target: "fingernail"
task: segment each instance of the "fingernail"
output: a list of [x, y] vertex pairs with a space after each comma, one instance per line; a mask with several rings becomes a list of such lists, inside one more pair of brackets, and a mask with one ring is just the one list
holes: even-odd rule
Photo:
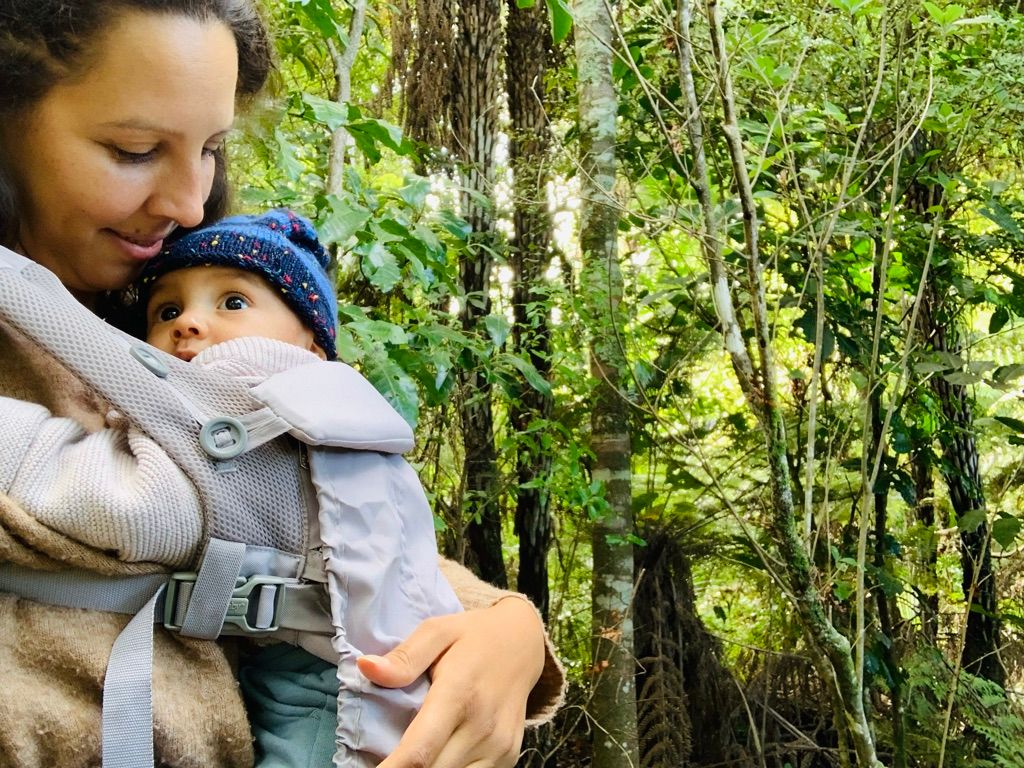
[[361, 657], [361, 658], [375, 664], [380, 663], [384, 661], [383, 657], [376, 655], [368, 654]]

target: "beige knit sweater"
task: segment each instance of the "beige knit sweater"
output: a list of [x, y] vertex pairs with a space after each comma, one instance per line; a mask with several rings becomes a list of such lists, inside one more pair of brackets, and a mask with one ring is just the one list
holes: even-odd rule
[[[106, 574], [150, 573], [188, 562], [197, 544], [198, 502], [190, 483], [167, 479], [175, 473], [157, 447], [119, 422], [102, 398], [89, 390], [61, 364], [0, 320], [0, 464], [15, 468], [0, 471], [0, 560], [49, 571], [72, 566]], [[99, 765], [102, 680], [110, 648], [129, 617], [100, 612], [58, 608], [0, 595], [0, 664], [6, 689], [0, 699], [0, 766], [58, 766], [73, 768]], [[157, 630], [154, 657], [154, 718], [157, 761], [166, 766], [251, 766], [253, 758], [249, 729], [225, 644], [194, 640]], [[550, 645], [544, 672], [532, 694], [527, 715], [534, 721], [548, 718], [560, 701], [564, 677]], [[448, 562], [443, 570], [466, 608], [486, 607], [507, 594], [483, 583], [459, 566]], [[113, 470], [89, 468], [93, 455], [117, 457]], [[167, 535], [137, 537], [156, 522], [166, 525]], [[26, 453], [49, 459], [35, 463], [17, 460]], [[62, 514], [60, 510], [79, 509], [80, 516]]]

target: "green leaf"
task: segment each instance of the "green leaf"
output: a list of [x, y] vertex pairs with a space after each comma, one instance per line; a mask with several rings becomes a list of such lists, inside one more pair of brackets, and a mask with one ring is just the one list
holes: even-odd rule
[[990, 320], [988, 329], [990, 334], [998, 333], [1007, 323], [1009, 321], [1010, 317], [1009, 311], [1004, 307], [1001, 306], [996, 308], [991, 317]]
[[1022, 525], [1020, 519], [1011, 515], [1002, 515], [992, 523], [992, 538], [999, 543], [1004, 550], [1010, 548], [1021, 531]]
[[572, 14], [571, 10], [565, 0], [546, 0], [551, 21], [552, 37], [553, 43], [556, 45], [560, 44], [568, 35], [573, 23]]
[[949, 370], [951, 366], [942, 363], [925, 361], [914, 364], [913, 368], [916, 373], [924, 374], [933, 373], [937, 373]]
[[515, 355], [506, 355], [507, 362], [519, 371], [524, 377], [531, 387], [545, 395], [551, 394], [551, 385], [539, 372], [531, 363]]
[[405, 185], [397, 191], [402, 200], [411, 207], [418, 210], [423, 207], [426, 197], [430, 190], [430, 181], [426, 178], [417, 176], [409, 179]]
[[305, 170], [304, 164], [298, 159], [295, 146], [287, 139], [283, 131], [279, 128], [275, 130], [274, 136], [279, 149], [278, 164], [290, 181], [296, 182]]
[[437, 217], [442, 227], [451, 234], [460, 240], [467, 240], [473, 229], [469, 223], [449, 210], [445, 209], [438, 212]]
[[308, 93], [303, 93], [302, 98], [305, 103], [310, 109], [316, 121], [325, 125], [332, 131], [349, 124], [350, 112], [348, 106]]
[[943, 374], [943, 378], [951, 384], [961, 386], [967, 386], [975, 384], [981, 381], [981, 376], [977, 374], [971, 373], [964, 371], [957, 371], [947, 374]]
[[407, 153], [409, 147], [405, 146], [400, 128], [383, 120], [371, 118], [365, 118], [348, 123], [348, 132], [358, 141], [356, 134], [364, 134], [379, 143], [401, 155]]
[[1001, 366], [994, 371], [992, 378], [998, 384], [1005, 384], [1024, 376], [1024, 365], [1020, 364], [1009, 364], [1011, 365]]
[[321, 241], [326, 244], [333, 243], [344, 244], [358, 231], [363, 228], [371, 216], [370, 212], [364, 209], [347, 205], [339, 200], [332, 200], [330, 212], [324, 220], [319, 223], [318, 229]]
[[1024, 420], [1003, 416], [995, 416], [994, 419], [1013, 430], [1024, 435]]
[[325, 39], [332, 39], [338, 35], [340, 20], [331, 4], [330, 0], [308, 0], [299, 4], [304, 14]]
[[385, 294], [389, 292], [401, 281], [401, 271], [398, 266], [395, 256], [381, 244], [374, 242], [363, 254], [362, 264], [364, 272], [371, 283]]
[[958, 529], [966, 533], [974, 532], [986, 519], [986, 514], [984, 510], [972, 510], [958, 519], [957, 524]]
[[418, 393], [413, 379], [393, 360], [384, 353], [375, 356], [367, 363], [365, 372], [368, 380], [388, 401], [411, 426], [415, 427], [418, 417]]
[[483, 322], [490, 338], [496, 349], [502, 348], [511, 330], [511, 325], [503, 315], [491, 315], [485, 317]]
[[1002, 229], [1019, 240], [1024, 240], [1024, 232], [1017, 221], [1007, 209], [994, 199], [990, 199], [986, 203], [980, 210], [981, 214], [997, 225]]

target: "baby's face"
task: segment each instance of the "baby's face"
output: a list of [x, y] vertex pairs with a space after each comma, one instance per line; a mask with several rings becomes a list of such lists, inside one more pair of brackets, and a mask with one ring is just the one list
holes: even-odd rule
[[165, 274], [154, 283], [147, 305], [147, 342], [188, 362], [208, 346], [240, 337], [255, 336], [273, 339], [293, 344], [323, 356], [322, 350], [315, 344], [313, 334], [278, 294], [274, 287], [256, 274], [231, 267], [217, 266], [198, 266], [179, 270]]

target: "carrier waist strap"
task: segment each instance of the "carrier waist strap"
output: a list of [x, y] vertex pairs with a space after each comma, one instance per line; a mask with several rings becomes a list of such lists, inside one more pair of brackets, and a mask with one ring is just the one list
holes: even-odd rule
[[0, 565], [0, 590], [31, 600], [58, 606], [134, 614], [113, 644], [104, 681], [102, 727], [102, 768], [137, 768], [154, 765], [152, 707], [153, 624], [160, 624], [183, 635], [209, 639], [225, 634], [267, 636], [279, 630], [297, 630], [334, 636], [334, 629], [324, 602], [326, 595], [323, 585], [301, 583], [294, 579], [259, 575], [248, 577], [239, 576], [246, 545], [211, 538], [198, 573], [155, 574], [126, 577], [106, 577], [83, 571], [41, 572], [9, 564]]
[[[159, 592], [152, 621], [172, 630], [180, 632], [198, 575], [194, 572], [163, 573], [121, 577], [105, 576], [82, 570], [44, 572], [6, 563], [0, 565], [0, 591], [45, 604], [135, 615]], [[334, 635], [324, 585], [257, 574], [248, 578], [238, 577], [230, 598], [220, 635], [265, 636], [283, 629], [329, 635]]]

